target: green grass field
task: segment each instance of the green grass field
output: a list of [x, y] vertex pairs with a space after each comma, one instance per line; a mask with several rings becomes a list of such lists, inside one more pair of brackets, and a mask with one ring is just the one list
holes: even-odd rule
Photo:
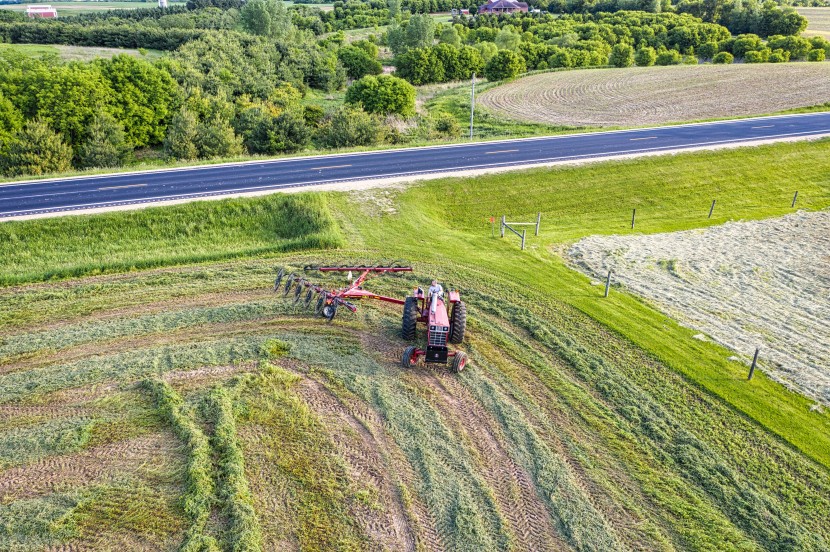
[[[830, 208], [830, 144], [827, 140], [428, 182], [399, 189], [250, 198], [0, 225], [0, 304], [0, 548], [38, 549], [49, 546], [177, 548], [181, 543], [203, 550], [370, 550], [826, 550], [830, 543], [830, 413], [810, 410], [811, 403], [762, 375], [747, 383], [745, 366], [727, 360], [731, 352], [704, 341], [636, 298], [616, 290], [605, 300], [601, 288], [566, 266], [559, 252], [580, 237], [597, 233], [629, 233], [630, 209], [637, 207], [637, 232], [655, 233], [786, 214], [796, 188], [801, 209]], [[461, 375], [430, 368], [400, 369], [399, 308], [369, 301], [328, 324], [270, 290], [277, 266], [373, 262], [403, 258], [417, 270], [403, 278], [372, 278], [366, 289], [399, 296], [435, 277], [460, 291], [471, 313], [464, 349], [473, 362]], [[492, 238], [490, 216], [531, 220], [542, 210], [542, 231], [522, 253], [513, 239]], [[718, 212], [707, 220], [710, 198], [718, 197]], [[344, 278], [318, 277], [336, 286]]]
[[12, 44], [0, 43], [0, 50], [18, 52], [30, 57], [40, 57], [46, 55], [55, 55], [66, 61], [87, 61], [101, 57], [109, 58], [122, 53], [153, 60], [162, 56], [163, 52], [156, 50], [148, 50], [143, 55], [139, 50], [115, 48], [75, 46], [63, 45], [19, 44]]
[[[94, 13], [104, 11], [120, 9], [132, 9], [153, 7], [157, 7], [157, 2], [119, 2], [76, 0], [74, 1], [53, 1], [48, 3], [56, 8], [58, 12], [58, 16], [86, 13]], [[14, 11], [25, 12], [28, 5], [36, 3], [34, 2], [28, 2], [19, 4], [4, 4], [0, 5], [0, 9], [4, 9]], [[169, 6], [177, 5], [184, 5], [184, 2], [169, 2]]]

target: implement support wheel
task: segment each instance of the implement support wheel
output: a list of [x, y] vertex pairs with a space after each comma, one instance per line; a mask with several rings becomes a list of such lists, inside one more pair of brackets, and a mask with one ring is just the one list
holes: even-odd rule
[[452, 362], [451, 367], [452, 372], [459, 373], [464, 370], [467, 364], [468, 360], [468, 356], [464, 352], [458, 351], [453, 358]]
[[416, 327], [418, 315], [417, 300], [415, 297], [407, 297], [403, 308], [402, 323], [402, 330], [401, 335], [404, 340], [414, 340], [416, 333]]
[[450, 323], [450, 332], [449, 339], [450, 343], [457, 344], [462, 343], [465, 334], [467, 317], [466, 310], [466, 306], [462, 301], [458, 301], [453, 305]]
[[414, 367], [417, 363], [418, 357], [414, 352], [418, 349], [414, 346], [408, 346], [404, 351], [402, 356], [401, 363], [403, 368], [409, 368]]

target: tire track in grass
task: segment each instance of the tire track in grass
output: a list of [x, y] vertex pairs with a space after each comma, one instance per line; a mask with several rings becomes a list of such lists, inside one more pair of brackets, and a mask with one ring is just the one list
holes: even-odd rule
[[516, 548], [520, 550], [566, 550], [570, 548], [551, 524], [551, 514], [538, 496], [535, 485], [526, 471], [514, 461], [502, 443], [505, 438], [478, 402], [458, 383], [456, 374], [444, 374], [440, 373], [429, 373], [422, 381], [429, 383], [440, 401], [435, 401], [447, 424], [455, 430], [464, 441], [467, 447], [475, 451], [477, 459], [481, 464], [479, 471], [492, 488], [501, 513], [509, 522]]
[[[372, 508], [366, 509], [358, 519], [364, 525], [364, 529], [372, 541], [383, 550], [403, 550], [407, 552], [416, 552], [416, 536], [409, 524], [409, 516], [396, 488], [400, 481], [389, 462], [388, 445], [374, 435], [380, 428], [376, 424], [370, 432], [367, 422], [359, 419], [318, 381], [304, 378], [296, 390], [302, 398], [325, 423], [334, 442], [351, 468], [353, 479], [368, 487], [376, 489], [384, 507], [383, 512], [374, 512]], [[425, 539], [437, 543], [437, 535], [431, 539]], [[348, 428], [351, 435], [346, 434], [343, 428]]]
[[510, 539], [505, 529], [505, 520], [500, 516], [486, 484], [476, 472], [463, 447], [453, 441], [452, 435], [417, 384], [401, 379], [399, 371], [379, 365], [374, 359], [355, 352], [360, 350], [359, 343], [351, 340], [311, 339], [293, 339], [292, 356], [313, 366], [321, 366], [331, 371], [344, 386], [380, 412], [391, 435], [401, 449], [418, 476], [417, 491], [435, 517], [441, 539], [447, 549], [462, 551], [503, 550], [510, 546]]

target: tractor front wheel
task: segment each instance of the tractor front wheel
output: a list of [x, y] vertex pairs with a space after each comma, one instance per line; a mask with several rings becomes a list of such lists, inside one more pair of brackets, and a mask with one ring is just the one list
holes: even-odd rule
[[464, 370], [468, 361], [468, 357], [465, 352], [458, 351], [453, 358], [451, 366], [451, 370], [455, 373], [459, 373]]
[[415, 339], [418, 314], [417, 302], [417, 298], [412, 296], [406, 298], [403, 309], [402, 324], [402, 330], [401, 335], [404, 340], [413, 340]]
[[414, 346], [408, 346], [404, 351], [402, 356], [401, 363], [403, 368], [409, 368], [414, 367], [417, 363], [418, 359], [418, 355], [416, 354], [417, 348]]
[[465, 334], [467, 317], [466, 310], [466, 306], [462, 301], [458, 301], [453, 305], [450, 323], [451, 327], [449, 339], [450, 343], [457, 344], [462, 343]]

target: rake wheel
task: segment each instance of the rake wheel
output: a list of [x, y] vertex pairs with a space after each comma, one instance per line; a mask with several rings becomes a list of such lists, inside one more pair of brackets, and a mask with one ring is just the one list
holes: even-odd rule
[[285, 275], [285, 271], [284, 268], [280, 268], [276, 277], [274, 285], [274, 292], [278, 291], [278, 290], [280, 286], [281, 282]]
[[311, 302], [314, 292], [312, 288], [309, 288], [308, 292], [306, 294], [304, 301], [304, 305], [307, 309], [310, 306]]
[[289, 275], [286, 281], [283, 292], [284, 297], [287, 297], [289, 292], [296, 277], [294, 274], [290, 274], [292, 275]]
[[300, 301], [301, 296], [303, 289], [304, 280], [302, 279], [297, 280], [297, 281], [294, 293], [294, 302], [296, 303]]

